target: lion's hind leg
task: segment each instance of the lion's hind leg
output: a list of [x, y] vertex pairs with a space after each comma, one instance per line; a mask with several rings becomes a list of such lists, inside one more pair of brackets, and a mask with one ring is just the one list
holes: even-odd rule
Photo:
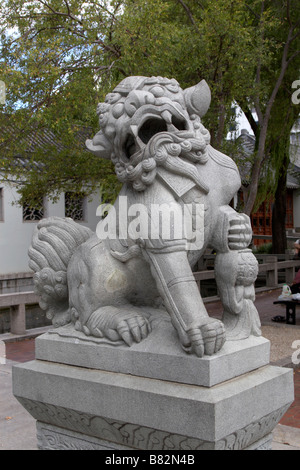
[[128, 299], [135, 285], [134, 276], [128, 270], [126, 263], [123, 263], [111, 256], [109, 246], [104, 242], [95, 237], [79, 248], [72, 258], [68, 268], [69, 297], [72, 319], [75, 324], [75, 330], [82, 331], [85, 335], [108, 339], [114, 342], [123, 341], [129, 346], [144, 339], [150, 333], [150, 326], [146, 314], [136, 306], [132, 305]]

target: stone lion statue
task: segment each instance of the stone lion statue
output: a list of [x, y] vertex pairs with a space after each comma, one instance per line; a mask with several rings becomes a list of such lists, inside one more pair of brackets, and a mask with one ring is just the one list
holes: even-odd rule
[[[32, 244], [29, 250], [30, 266], [34, 273], [35, 290], [40, 296], [40, 304], [57, 327], [71, 322], [77, 331], [113, 342], [123, 341], [130, 347], [134, 342], [140, 342], [151, 333], [151, 316], [146, 309], [168, 312], [183, 349], [200, 357], [214, 354], [221, 349], [226, 339], [243, 339], [253, 335], [260, 335], [259, 317], [254, 306], [254, 284], [257, 274], [257, 261], [248, 248], [253, 236], [248, 216], [236, 212], [230, 204], [241, 184], [238, 170], [233, 160], [210, 146], [210, 134], [200, 121], [210, 107], [210, 89], [204, 80], [195, 86], [183, 90], [175, 79], [137, 76], [124, 79], [98, 107], [100, 131], [86, 143], [88, 149], [101, 158], [112, 159], [116, 173], [123, 186], [118, 198], [106, 217], [102, 217], [95, 233], [67, 218], [50, 217], [39, 222], [33, 236]], [[192, 269], [209, 246], [216, 251], [215, 275], [224, 309], [222, 321], [209, 317], [193, 275]], [[169, 236], [163, 233], [162, 224], [169, 215]], [[136, 207], [144, 217], [132, 219], [131, 210]], [[163, 205], [164, 210], [160, 219], [152, 209]], [[188, 217], [178, 218], [187, 207]], [[130, 218], [136, 224], [128, 230]], [[140, 229], [143, 221], [147, 228]], [[124, 215], [124, 202], [128, 211]], [[187, 229], [188, 222], [192, 231]]]

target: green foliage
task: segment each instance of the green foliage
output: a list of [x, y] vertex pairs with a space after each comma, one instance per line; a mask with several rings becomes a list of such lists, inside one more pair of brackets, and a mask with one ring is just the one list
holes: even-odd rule
[[[19, 185], [23, 199], [30, 200], [38, 199], [41, 194], [56, 198], [59, 192], [71, 189], [79, 192], [83, 187], [86, 192], [93, 192], [101, 181], [104, 195], [112, 194], [117, 185], [112, 165], [95, 157], [84, 149], [84, 145], [77, 134], [84, 128], [86, 131], [86, 138], [91, 138], [98, 129], [96, 110], [97, 103], [103, 99], [108, 89], [103, 86], [103, 77], [109, 68], [102, 37], [107, 35], [113, 21], [113, 14], [109, 13], [104, 1], [102, 8], [92, 1], [83, 9], [83, 2], [73, 0], [69, 3], [55, 0], [26, 2], [13, 0], [6, 0], [0, 7], [1, 42], [0, 57], [0, 76], [7, 86], [7, 101], [0, 118], [1, 136], [0, 134], [1, 166], [4, 176], [24, 184]], [[54, 136], [50, 143], [28, 151], [28, 144], [31, 138], [36, 139], [44, 130]], [[26, 159], [26, 165], [20, 165], [19, 155]]]
[[[117, 83], [128, 75], [158, 75], [176, 78], [184, 89], [205, 78], [212, 90], [212, 105], [203, 122], [211, 132], [213, 146], [227, 151], [226, 135], [233, 120], [231, 109], [234, 100], [249, 114], [253, 106], [259, 102], [261, 113], [265, 112], [270, 94], [281, 67], [282, 52], [290, 26], [295, 25], [292, 34], [296, 36], [289, 50], [289, 79], [297, 79], [299, 65], [297, 52], [300, 48], [298, 35], [300, 11], [298, 0], [164, 0], [33, 0], [3, 0], [0, 6], [0, 79], [7, 84], [7, 99], [5, 107], [0, 107], [0, 137], [1, 165], [4, 177], [26, 182], [23, 191], [26, 196], [33, 198], [42, 192], [53, 197], [71, 187], [79, 192], [82, 188], [92, 191], [100, 181], [106, 198], [113, 199], [119, 187], [110, 163], [99, 160], [83, 149], [82, 141], [78, 142], [78, 129], [88, 129], [91, 137], [98, 129], [96, 106]], [[26, 137], [32, 133], [32, 129], [46, 129], [54, 134], [61, 145], [34, 151], [28, 154]], [[15, 163], [17, 155], [25, 155], [32, 162], [24, 167]], [[259, 126], [253, 122], [254, 130], [259, 140]], [[235, 149], [231, 149], [231, 155], [237, 154]], [[290, 88], [287, 80], [284, 87]]]
[[[204, 79], [208, 82], [212, 92], [212, 104], [211, 109], [205, 119], [205, 123], [210, 130], [214, 142], [220, 130], [222, 138], [226, 135], [231, 116], [230, 112], [233, 100], [253, 89], [248, 73], [256, 63], [256, 55], [253, 49], [253, 42], [255, 35], [250, 26], [250, 15], [243, 1], [222, 0], [206, 2], [187, 1], [183, 3], [175, 0], [157, 0], [149, 2], [148, 0], [128, 1], [124, 2], [124, 11], [114, 37], [121, 46], [122, 57], [120, 57], [119, 62], [128, 75], [149, 75], [174, 76], [184, 89]], [[223, 112], [226, 123], [220, 125], [220, 116]], [[221, 146], [221, 139], [219, 139], [216, 146]]]
[[267, 244], [260, 245], [256, 247], [253, 248], [253, 253], [256, 254], [272, 254], [272, 243], [265, 243]]

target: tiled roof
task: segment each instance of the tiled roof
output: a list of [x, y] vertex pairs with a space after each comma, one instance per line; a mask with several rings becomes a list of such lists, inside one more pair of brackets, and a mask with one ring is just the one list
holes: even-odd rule
[[299, 140], [299, 145], [293, 144], [290, 145], [290, 148], [291, 162], [297, 166], [300, 167], [300, 137]]
[[248, 131], [242, 131], [241, 135], [238, 137], [238, 141], [241, 145], [242, 146], [245, 153], [249, 156], [254, 152], [255, 144], [255, 137], [247, 132]]
[[[287, 187], [290, 189], [298, 189], [300, 188], [299, 179], [300, 171], [300, 167], [291, 163], [289, 168], [289, 172], [287, 178]], [[296, 176], [297, 174], [298, 176], [298, 177]]]
[[[1, 124], [1, 128], [0, 151], [9, 146], [9, 142], [18, 138], [21, 146], [29, 152], [33, 152], [40, 148], [44, 148], [47, 146], [54, 146], [59, 150], [63, 150], [65, 147], [60, 137], [51, 130], [45, 127], [39, 127], [33, 124], [29, 128], [24, 130], [9, 122], [9, 118], [8, 117], [5, 125]], [[75, 132], [77, 142], [85, 149], [85, 142], [87, 138], [90, 138], [93, 133], [93, 128], [81, 126]]]
[[[1, 159], [5, 158], [5, 154], [10, 150], [10, 143], [13, 142], [13, 145], [16, 149], [16, 139], [18, 140], [20, 149], [13, 150], [13, 153], [15, 160], [14, 164], [26, 167], [30, 157], [33, 153], [41, 149], [45, 149], [53, 147], [58, 151], [62, 151], [68, 149], [61, 139], [52, 131], [44, 127], [40, 128], [32, 126], [29, 131], [23, 132], [15, 126], [8, 123], [7, 125], [1, 127], [0, 151]], [[80, 148], [84, 151], [88, 151], [85, 145], [85, 141], [93, 135], [93, 130], [88, 127], [82, 127], [74, 133], [76, 141]]]

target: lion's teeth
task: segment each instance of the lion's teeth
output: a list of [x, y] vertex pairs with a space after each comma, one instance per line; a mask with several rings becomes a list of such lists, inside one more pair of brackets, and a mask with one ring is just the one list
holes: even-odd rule
[[139, 139], [141, 138], [137, 136], [136, 139], [136, 143], [139, 147], [140, 149], [144, 147], [145, 145], [141, 139]]
[[136, 125], [131, 125], [130, 127], [133, 135], [136, 137], [138, 136], [138, 126]]
[[171, 124], [172, 122], [172, 114], [168, 111], [166, 110], [161, 113], [162, 118], [167, 122], [165, 123]]
[[178, 129], [172, 124], [168, 124], [167, 128], [168, 132], [178, 132]]

